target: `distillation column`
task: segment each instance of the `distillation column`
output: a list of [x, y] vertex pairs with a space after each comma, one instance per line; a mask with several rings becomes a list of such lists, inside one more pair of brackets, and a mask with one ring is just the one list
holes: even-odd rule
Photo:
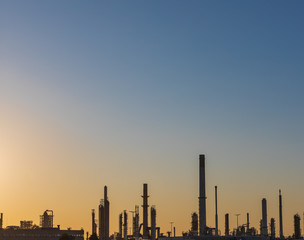
[[218, 236], [218, 211], [217, 196], [217, 186], [215, 186], [215, 208], [216, 212], [215, 217], [215, 235]]
[[206, 234], [206, 200], [205, 181], [205, 155], [200, 155], [199, 158], [199, 235], [201, 236]]
[[152, 206], [151, 209], [151, 240], [155, 240], [156, 238], [156, 210], [154, 206]]
[[119, 215], [119, 236], [121, 239], [123, 235], [122, 234], [123, 219], [123, 216], [121, 212]]
[[104, 209], [105, 215], [104, 213], [105, 221], [104, 219], [105, 229], [104, 233], [105, 237], [105, 240], [109, 240], [109, 206], [110, 204], [108, 198], [107, 190], [107, 186], [104, 186]]
[[123, 223], [124, 229], [124, 237], [123, 235], [124, 239], [125, 240], [129, 239], [128, 238], [127, 234], [128, 232], [128, 218], [127, 220], [128, 216], [126, 210], [124, 212], [124, 225]]
[[229, 213], [225, 214], [225, 236], [229, 236], [229, 230], [230, 232], [229, 227], [229, 214], [227, 214]]
[[148, 186], [147, 184], [143, 184], [143, 206], [142, 204], [143, 210], [143, 236], [144, 238], [148, 238], [149, 237], [148, 220], [148, 206], [149, 208], [148, 201]]
[[99, 209], [99, 240], [104, 240], [105, 238], [105, 230], [104, 232], [105, 226], [105, 212], [104, 201], [103, 198], [100, 202]]
[[263, 199], [262, 200], [262, 233], [261, 235], [265, 237], [268, 236], [267, 218], [267, 202], [265, 198]]
[[279, 212], [280, 224], [279, 222], [280, 226], [280, 238], [282, 239], [284, 238], [283, 231], [283, 223], [282, 208], [282, 199], [281, 190], [279, 190]]

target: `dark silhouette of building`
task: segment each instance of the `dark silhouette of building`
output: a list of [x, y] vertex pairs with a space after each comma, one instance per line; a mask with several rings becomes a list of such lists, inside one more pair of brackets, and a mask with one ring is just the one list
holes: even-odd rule
[[148, 220], [148, 206], [149, 208], [148, 201], [148, 186], [147, 184], [143, 184], [143, 197], [142, 195], [143, 201], [143, 206], [142, 204], [143, 210], [143, 238], [149, 238]]
[[193, 214], [192, 212], [191, 220], [192, 218], [191, 225], [191, 235], [196, 236], [198, 235], [198, 215], [195, 211]]
[[110, 203], [108, 199], [108, 197], [107, 186], [104, 186], [104, 198], [105, 199], [101, 200], [99, 207], [99, 240], [109, 240], [109, 209]]
[[121, 212], [119, 215], [119, 238], [122, 238], [122, 232], [123, 220], [123, 216]]
[[229, 226], [229, 214], [227, 214], [229, 213], [225, 214], [225, 236], [229, 236], [229, 231], [230, 233]]
[[155, 206], [152, 206], [151, 209], [151, 240], [155, 240], [156, 238], [156, 211]]
[[215, 186], [215, 234], [217, 237], [218, 233], [218, 212], [217, 197], [217, 186]]
[[199, 235], [201, 236], [206, 234], [206, 199], [205, 180], [205, 155], [200, 155], [199, 158]]
[[282, 239], [284, 238], [283, 231], [283, 222], [282, 207], [282, 199], [281, 190], [279, 190], [279, 212], [280, 224], [279, 222], [280, 226], [280, 238]]
[[92, 235], [97, 235], [96, 231], [97, 229], [97, 227], [95, 217], [95, 211], [96, 210], [92, 209]]
[[43, 213], [44, 214], [40, 216], [40, 226], [43, 228], [53, 228], [53, 211], [51, 210], [47, 210]]
[[262, 200], [262, 228], [261, 235], [265, 237], [268, 236], [267, 218], [267, 202], [265, 198], [263, 199]]
[[60, 230], [60, 228], [47, 228], [25, 229], [9, 228], [7, 229], [2, 229], [0, 232], [0, 240], [59, 240], [61, 236], [66, 235], [70, 236], [71, 238], [69, 239], [79, 240], [83, 240], [84, 238], [84, 231], [82, 230]]
[[124, 220], [123, 227], [124, 237], [123, 235], [124, 240], [127, 240], [128, 238], [128, 217], [127, 212], [125, 209], [123, 215], [124, 216]]
[[270, 227], [270, 233], [271, 231], [270, 235], [270, 239], [273, 240], [275, 239], [275, 219], [273, 218], [271, 218]]
[[301, 237], [300, 221], [300, 217], [297, 213], [295, 216], [294, 214], [294, 238], [296, 239], [300, 239]]
[[20, 228], [23, 229], [29, 229], [33, 228], [33, 221], [27, 221], [23, 220], [25, 221], [20, 221]]
[[0, 216], [0, 229], [4, 228], [3, 227], [3, 213], [1, 213]]

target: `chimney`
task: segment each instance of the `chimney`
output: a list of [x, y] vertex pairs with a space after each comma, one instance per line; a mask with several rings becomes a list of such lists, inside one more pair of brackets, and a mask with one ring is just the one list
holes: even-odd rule
[[266, 237], [267, 236], [268, 236], [267, 218], [267, 202], [265, 198], [263, 199], [262, 200], [262, 236]]
[[217, 186], [215, 186], [215, 208], [216, 212], [215, 217], [215, 235], [218, 236], [218, 213], [217, 198]]
[[205, 155], [199, 155], [199, 235], [201, 236], [206, 234], [206, 201], [205, 182]]
[[282, 208], [282, 199], [281, 190], [279, 190], [279, 210], [280, 226], [280, 238], [282, 239], [284, 238], [283, 231], [283, 223]]

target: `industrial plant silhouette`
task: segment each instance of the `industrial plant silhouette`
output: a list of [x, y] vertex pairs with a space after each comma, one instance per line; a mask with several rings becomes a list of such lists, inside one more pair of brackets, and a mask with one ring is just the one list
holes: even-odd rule
[[[87, 232], [85, 233], [83, 229], [79, 230], [70, 230], [72, 229], [61, 230], [60, 225], [53, 227], [53, 210], [46, 210], [40, 217], [40, 226], [34, 225], [32, 221], [20, 221], [20, 226], [3, 226], [3, 213], [1, 213], [0, 222], [0, 240], [85, 240], [139, 240], [143, 239], [156, 240], [183, 240], [185, 239], [194, 240], [266, 240], [285, 239], [283, 231], [282, 197], [281, 190], [279, 190], [279, 202], [278, 206], [279, 214], [279, 233], [276, 237], [275, 219], [271, 218], [269, 223], [267, 217], [267, 201], [264, 197], [262, 200], [262, 211], [260, 223], [260, 230], [250, 226], [249, 212], [247, 215], [247, 224], [241, 225], [237, 224], [237, 228], [230, 230], [229, 221], [229, 214], [225, 213], [225, 228], [222, 235], [218, 225], [218, 214], [217, 209], [218, 205], [217, 198], [217, 186], [215, 186], [215, 228], [206, 225], [206, 193], [205, 170], [205, 155], [199, 155], [199, 208], [198, 215], [195, 211], [191, 216], [191, 229], [187, 232], [183, 232], [182, 236], [176, 236], [175, 231], [175, 226], [172, 230], [172, 223], [170, 232], [163, 233], [157, 225], [156, 218], [156, 207], [151, 205], [150, 212], [150, 226], [148, 222], [149, 209], [148, 198], [148, 184], [143, 183], [143, 202], [142, 207], [143, 211], [142, 222], [140, 222], [139, 206], [136, 205], [134, 211], [130, 211], [132, 214], [132, 233], [128, 232], [128, 214], [126, 210], [119, 214], [118, 218], [119, 222], [119, 227], [118, 231], [110, 235], [109, 228], [110, 210], [110, 203], [108, 195], [108, 188], [104, 185], [104, 199], [101, 200], [98, 209], [98, 224], [97, 226], [95, 210], [92, 208], [92, 226], [91, 233]], [[294, 217], [294, 235], [287, 239], [301, 239], [300, 217], [297, 213]], [[238, 220], [239, 214], [236, 214]]]

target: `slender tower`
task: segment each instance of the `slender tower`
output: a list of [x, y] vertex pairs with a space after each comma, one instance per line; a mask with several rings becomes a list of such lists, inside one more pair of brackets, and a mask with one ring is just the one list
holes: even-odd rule
[[104, 211], [105, 215], [104, 213], [105, 221], [104, 219], [105, 229], [105, 240], [109, 240], [109, 205], [110, 205], [109, 203], [107, 190], [107, 186], [104, 186]]
[[216, 212], [215, 217], [215, 227], [216, 225], [215, 229], [215, 233], [217, 237], [218, 233], [218, 213], [217, 198], [217, 186], [215, 186], [215, 208]]
[[124, 237], [123, 235], [124, 240], [127, 240], [128, 238], [127, 233], [128, 235], [128, 217], [126, 209], [124, 212], [124, 222], [123, 227], [124, 225], [124, 231], [123, 229], [124, 233]]
[[121, 239], [123, 235], [122, 231], [123, 223], [123, 215], [121, 212], [119, 215], [119, 236]]
[[282, 199], [281, 190], [279, 190], [279, 212], [280, 224], [279, 222], [280, 226], [280, 238], [282, 239], [284, 238], [283, 231], [283, 223], [282, 208]]
[[199, 235], [201, 236], [206, 234], [206, 200], [205, 181], [205, 155], [199, 155]]
[[92, 235], [95, 235], [96, 234], [96, 230], [95, 215], [95, 211], [96, 210], [92, 209]]
[[143, 184], [143, 206], [142, 204], [143, 210], [143, 236], [144, 238], [148, 238], [149, 234], [148, 225], [148, 206], [149, 208], [148, 201], [148, 186], [147, 184]]
[[103, 198], [100, 202], [99, 209], [99, 240], [105, 240], [105, 230], [104, 232], [105, 226], [105, 213], [104, 200]]
[[267, 218], [267, 202], [265, 198], [263, 198], [262, 201], [262, 236], [266, 237], [267, 236], [268, 236]]
[[155, 206], [152, 206], [151, 209], [151, 240], [156, 240], [156, 211]]
[[229, 230], [230, 232], [229, 227], [229, 214], [227, 214], [229, 213], [225, 214], [225, 236], [229, 236]]

